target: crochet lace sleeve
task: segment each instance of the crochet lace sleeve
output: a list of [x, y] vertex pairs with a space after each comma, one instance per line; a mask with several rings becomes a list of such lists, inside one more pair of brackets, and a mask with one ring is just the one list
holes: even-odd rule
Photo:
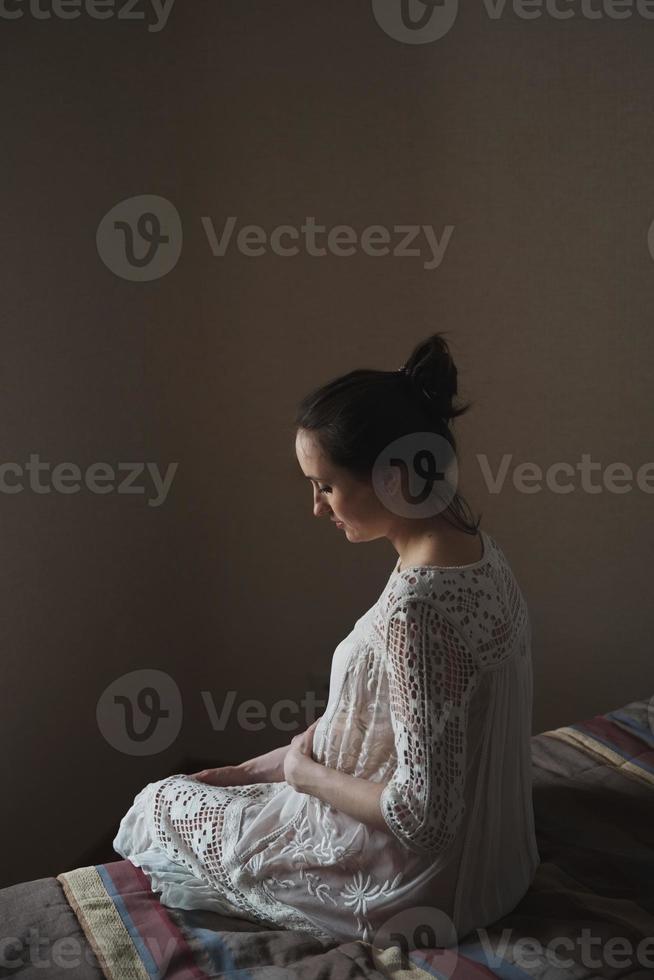
[[389, 616], [386, 645], [391, 719], [398, 763], [380, 798], [381, 813], [390, 831], [410, 850], [437, 856], [445, 852], [454, 840], [465, 807], [466, 735], [469, 702], [477, 680], [477, 667], [471, 653], [457, 632], [432, 602], [424, 599], [406, 599]]

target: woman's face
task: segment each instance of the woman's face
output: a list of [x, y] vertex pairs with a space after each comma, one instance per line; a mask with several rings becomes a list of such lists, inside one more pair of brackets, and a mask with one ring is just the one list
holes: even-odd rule
[[314, 433], [304, 429], [297, 429], [295, 449], [300, 468], [310, 481], [313, 493], [313, 512], [316, 517], [328, 516], [332, 520], [343, 523], [341, 529], [350, 540], [369, 541], [387, 535], [391, 516], [387, 509], [382, 506], [371, 485], [355, 478], [347, 471], [331, 463], [323, 451]]

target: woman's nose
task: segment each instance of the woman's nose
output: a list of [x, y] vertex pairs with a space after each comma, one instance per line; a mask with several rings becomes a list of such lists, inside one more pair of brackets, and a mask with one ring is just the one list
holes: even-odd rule
[[317, 491], [314, 495], [314, 501], [313, 512], [315, 517], [320, 517], [331, 512], [330, 508], [324, 500], [324, 498]]

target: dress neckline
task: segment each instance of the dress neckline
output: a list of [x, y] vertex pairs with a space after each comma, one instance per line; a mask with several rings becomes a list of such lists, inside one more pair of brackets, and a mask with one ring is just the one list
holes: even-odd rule
[[489, 551], [489, 545], [488, 536], [483, 529], [479, 529], [483, 548], [481, 557], [474, 562], [463, 565], [450, 565], [446, 566], [434, 565], [410, 565], [398, 570], [401, 559], [398, 557], [392, 575], [402, 574], [408, 571], [427, 570], [436, 570], [445, 572], [470, 569], [478, 566], [482, 564], [487, 560]]

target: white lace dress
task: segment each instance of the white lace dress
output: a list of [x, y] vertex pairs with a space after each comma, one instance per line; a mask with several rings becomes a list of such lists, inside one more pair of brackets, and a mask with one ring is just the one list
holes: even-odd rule
[[380, 800], [387, 831], [372, 828], [283, 782], [222, 788], [204, 784], [182, 773], [145, 785], [122, 820], [113, 845], [118, 854], [141, 867], [164, 906], [209, 909], [279, 928], [301, 929], [322, 939], [374, 941], [376, 932], [396, 913], [427, 906], [449, 916], [458, 939], [508, 913], [526, 892], [539, 862], [532, 805], [530, 740], [532, 701], [531, 629], [526, 603], [502, 551], [491, 535], [481, 531], [485, 552], [479, 562], [452, 568], [425, 566], [394, 569], [377, 602], [360, 618], [333, 654], [328, 706], [314, 733], [314, 757], [327, 766], [386, 784]]

